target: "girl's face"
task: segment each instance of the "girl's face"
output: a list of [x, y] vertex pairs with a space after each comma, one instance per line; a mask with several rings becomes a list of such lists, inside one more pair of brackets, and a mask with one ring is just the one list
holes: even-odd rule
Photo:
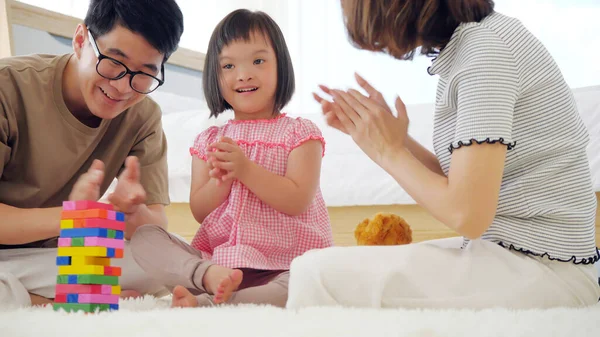
[[234, 41], [222, 49], [219, 58], [221, 71], [220, 78], [220, 88], [222, 96], [233, 108], [237, 119], [267, 119], [272, 117], [277, 87], [277, 61], [275, 53], [269, 41], [262, 33], [252, 33], [249, 41]]

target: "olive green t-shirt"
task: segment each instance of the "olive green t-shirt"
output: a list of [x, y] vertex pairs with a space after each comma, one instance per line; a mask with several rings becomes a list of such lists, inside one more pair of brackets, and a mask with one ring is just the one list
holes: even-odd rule
[[[33, 55], [0, 59], [0, 203], [20, 208], [41, 208], [61, 206], [63, 201], [68, 199], [69, 194], [78, 177], [87, 171], [94, 159], [101, 159], [105, 165], [105, 177], [100, 190], [103, 195], [113, 180], [124, 168], [126, 156], [135, 156], [139, 158], [141, 169], [141, 182], [147, 194], [147, 204], [169, 204], [167, 176], [167, 145], [161, 122], [161, 111], [158, 105], [148, 97], [111, 120], [103, 120], [97, 128], [91, 128], [82, 123], [67, 109], [62, 92], [63, 72], [71, 54], [65, 55]], [[44, 243], [35, 243], [28, 246], [38, 246]]]

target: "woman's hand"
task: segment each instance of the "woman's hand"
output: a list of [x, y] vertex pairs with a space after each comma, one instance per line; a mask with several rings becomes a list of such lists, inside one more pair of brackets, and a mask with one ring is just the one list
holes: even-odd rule
[[[388, 159], [396, 151], [404, 147], [404, 143], [408, 135], [408, 128], [409, 122], [405, 106], [400, 97], [396, 99], [396, 108], [399, 116], [394, 116], [380, 93], [373, 88], [365, 81], [357, 75], [357, 82], [370, 94], [369, 98], [353, 89], [346, 92], [338, 90], [329, 90], [334, 100], [332, 110], [342, 126], [352, 137], [356, 144], [375, 162], [381, 166], [384, 160]], [[337, 104], [339, 108], [335, 108]]]
[[[221, 181], [225, 181], [234, 178], [239, 180], [246, 171], [251, 161], [246, 156], [243, 151], [234, 140], [233, 140], [224, 136], [220, 141], [209, 145], [209, 151], [208, 156], [210, 162], [212, 159], [212, 164], [213, 170], [209, 171], [212, 177], [221, 177]], [[215, 171], [215, 169], [221, 170], [227, 172], [223, 175], [219, 172]]]

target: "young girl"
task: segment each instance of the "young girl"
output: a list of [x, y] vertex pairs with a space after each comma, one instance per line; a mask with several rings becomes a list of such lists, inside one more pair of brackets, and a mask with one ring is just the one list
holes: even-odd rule
[[[399, 98], [395, 101], [398, 115], [394, 116], [379, 92], [357, 75], [357, 80], [368, 96], [354, 90], [344, 91], [322, 88], [333, 96], [333, 102], [317, 97], [330, 125], [348, 134], [370, 158], [383, 168], [425, 209], [441, 222], [465, 238], [456, 247], [446, 240], [393, 247], [369, 247], [331, 248], [305, 254], [292, 263], [288, 307], [335, 305], [418, 308], [488, 308], [496, 306], [516, 309], [585, 306], [597, 303], [600, 296], [597, 274], [592, 264], [600, 259], [595, 244], [595, 217], [597, 202], [593, 191], [586, 150], [588, 134], [578, 114], [573, 95], [548, 51], [519, 21], [495, 12], [492, 0], [447, 1], [443, 0], [342, 0], [344, 21], [351, 40], [362, 49], [386, 52], [398, 59], [410, 59], [417, 49], [428, 55], [437, 55], [428, 73], [440, 75], [436, 98], [433, 137], [435, 155], [407, 135], [408, 121], [405, 106]], [[376, 261], [357, 266], [359, 260]]]
[[290, 100], [294, 90], [294, 72], [284, 38], [276, 23], [266, 13], [237, 10], [225, 17], [216, 28], [210, 40], [203, 76], [204, 91], [213, 117], [228, 109], [233, 109], [235, 118], [222, 127], [211, 127], [198, 135], [190, 151], [193, 156], [190, 204], [193, 216], [202, 224], [190, 246], [174, 237], [158, 226], [145, 226], [138, 229], [132, 239], [133, 255], [144, 270], [173, 290], [173, 306], [206, 306], [225, 302], [267, 304], [283, 307], [286, 303], [290, 262], [296, 257], [309, 250], [333, 246], [333, 240], [327, 211], [319, 186], [321, 159], [324, 152], [324, 141], [320, 131], [311, 121], [288, 117], [280, 111]]

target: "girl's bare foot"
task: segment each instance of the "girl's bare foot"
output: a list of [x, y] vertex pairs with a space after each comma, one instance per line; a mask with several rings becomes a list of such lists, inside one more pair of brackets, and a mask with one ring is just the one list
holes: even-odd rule
[[237, 290], [243, 279], [243, 271], [236, 269], [231, 269], [216, 265], [211, 265], [207, 270], [203, 278], [203, 284], [208, 293], [214, 294], [213, 301], [216, 304], [227, 302], [231, 296], [233, 292]]
[[128, 298], [132, 298], [134, 299], [142, 297], [142, 294], [134, 290], [123, 290], [122, 292], [121, 290], [120, 298], [124, 299]]
[[53, 302], [52, 300], [38, 295], [33, 294], [29, 293], [30, 297], [32, 306], [44, 306], [52, 304]]
[[176, 286], [173, 291], [172, 302], [171, 307], [197, 307], [198, 303], [196, 297], [189, 291], [184, 287], [180, 286]]

